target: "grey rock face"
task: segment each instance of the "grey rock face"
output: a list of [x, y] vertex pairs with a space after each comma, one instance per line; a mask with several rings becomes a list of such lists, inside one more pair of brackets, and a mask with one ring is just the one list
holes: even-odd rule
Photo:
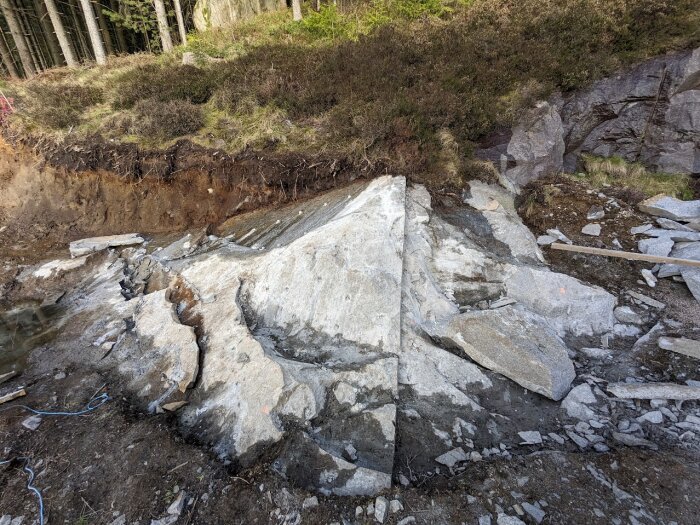
[[618, 156], [630, 162], [640, 162], [652, 170], [668, 173], [698, 174], [700, 169], [700, 91], [697, 86], [700, 67], [700, 49], [651, 59], [628, 70], [602, 80], [562, 101], [540, 102], [537, 107], [525, 113], [510, 135], [496, 145], [475, 151], [479, 158], [492, 161], [517, 187], [550, 172], [575, 171], [581, 154], [590, 154], [603, 157]]
[[[435, 470], [435, 457], [447, 467], [496, 455], [506, 457], [518, 430], [540, 428], [534, 423], [497, 428], [494, 413], [510, 418], [525, 406], [552, 406], [518, 385], [549, 398], [562, 399], [576, 374], [563, 337], [604, 334], [613, 331], [615, 298], [606, 292], [545, 268], [535, 238], [515, 214], [514, 195], [500, 187], [474, 182], [452, 210], [432, 209], [430, 193], [422, 186], [407, 188], [404, 178], [383, 177], [251, 218], [244, 216], [220, 238], [194, 234], [155, 252], [129, 248], [90, 255], [88, 263], [27, 268], [25, 278], [48, 285], [68, 271], [85, 276], [84, 287], [64, 298], [81, 314], [81, 347], [95, 350], [99, 368], [117, 375], [127, 394], [151, 407], [172, 410], [182, 429], [211, 444], [217, 453], [245, 465], [274, 452], [270, 468], [299, 486], [328, 495], [369, 496], [390, 488], [397, 445], [422, 450], [419, 459]], [[491, 432], [500, 432], [501, 447], [484, 448]], [[142, 285], [124, 290], [125, 274]]]
[[546, 102], [540, 102], [537, 106], [524, 116], [518, 125], [514, 128], [512, 137], [507, 147], [507, 154], [509, 159], [513, 159], [515, 166], [507, 170], [505, 176], [517, 186], [524, 186], [529, 181], [551, 173], [558, 173], [562, 168], [565, 149], [564, 138], [564, 130], [559, 113], [555, 107]]
[[154, 410], [176, 390], [184, 393], [194, 382], [197, 377], [199, 368], [199, 350], [193, 328], [180, 323], [175, 311], [175, 306], [166, 299], [167, 290], [163, 290], [144, 296], [140, 301], [134, 316], [135, 330], [139, 338], [139, 344], [134, 348], [124, 347], [116, 350], [115, 357], [119, 358], [119, 372], [129, 378], [129, 387], [149, 401], [149, 409]]
[[700, 92], [697, 88], [697, 75], [700, 70], [700, 48], [693, 51], [658, 58], [643, 63], [629, 70], [595, 83], [591, 88], [576, 94], [564, 103], [561, 110], [566, 146], [565, 165], [568, 170], [574, 170], [579, 154], [586, 153], [605, 157], [618, 156], [630, 161], [638, 161], [655, 170], [670, 173], [700, 173], [700, 122], [697, 117], [700, 113]]

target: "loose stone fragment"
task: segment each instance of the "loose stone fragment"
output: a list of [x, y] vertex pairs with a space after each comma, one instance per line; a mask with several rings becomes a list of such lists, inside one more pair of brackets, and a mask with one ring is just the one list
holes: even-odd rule
[[649, 399], [697, 400], [700, 399], [700, 387], [696, 387], [676, 384], [672, 383], [615, 383], [608, 385], [607, 390], [620, 399]]
[[644, 268], [641, 272], [642, 276], [646, 282], [648, 286], [652, 287], [652, 288], [656, 286], [657, 282], [657, 280], [653, 273], [649, 270]]
[[633, 435], [624, 433], [614, 432], [612, 434], [614, 439], [619, 442], [627, 446], [640, 447], [646, 447], [657, 451], [658, 446], [654, 443], [645, 439], [637, 437]]
[[587, 214], [587, 220], [599, 220], [605, 217], [605, 212], [603, 206], [592, 206], [589, 210]]
[[645, 200], [638, 204], [638, 209], [643, 212], [659, 217], [663, 217], [677, 221], [689, 221], [695, 219], [700, 218], [700, 200], [689, 201], [685, 201], [665, 195], [661, 194]]
[[655, 220], [661, 227], [665, 229], [681, 231], [685, 231], [690, 232], [695, 230], [685, 225], [667, 218], [660, 217]]
[[537, 238], [537, 244], [543, 246], [549, 245], [557, 241], [557, 238], [554, 237], [550, 235], [542, 235]]
[[640, 293], [628, 290], [626, 293], [631, 297], [645, 304], [654, 308], [660, 309], [664, 309], [666, 305], [650, 297]]
[[665, 257], [669, 255], [674, 245], [674, 241], [669, 238], [658, 237], [660, 238], [653, 238], [640, 240], [638, 243], [638, 248], [640, 252], [649, 255]]
[[522, 507], [538, 524], [542, 522], [546, 514], [543, 510], [538, 507], [527, 502], [523, 502], [521, 505]]
[[442, 455], [437, 457], [435, 461], [451, 468], [457, 463], [466, 461], [469, 457], [467, 455], [461, 447], [453, 449]]
[[388, 509], [388, 502], [386, 498], [382, 496], [376, 498], [374, 506], [374, 514], [375, 518], [378, 523], [382, 523], [386, 520]]
[[648, 224], [641, 225], [630, 229], [630, 233], [633, 235], [637, 235], [645, 232], [653, 228], [653, 224]]
[[111, 247], [126, 246], [142, 244], [145, 239], [136, 233], [118, 235], [88, 238], [71, 242], [69, 247], [70, 253], [73, 258], [85, 255]]
[[658, 341], [658, 346], [663, 349], [671, 351], [698, 359], [700, 359], [700, 341], [690, 339], [682, 337], [681, 338], [661, 337]]
[[637, 422], [646, 422], [654, 424], [659, 424], [663, 422], [663, 414], [659, 411], [650, 411], [637, 418]]
[[633, 324], [638, 325], [643, 324], [643, 320], [640, 315], [628, 306], [622, 306], [615, 308], [614, 313], [617, 320], [622, 323]]
[[561, 242], [567, 243], [568, 244], [572, 244], [572, 241], [565, 235], [560, 231], [557, 229], [548, 229], [547, 232], [548, 235], [555, 238]]
[[599, 236], [601, 232], [601, 225], [596, 223], [590, 223], [592, 224], [588, 224], [582, 228], [581, 233], [591, 236]]
[[521, 444], [527, 445], [536, 444], [542, 444], [542, 438], [540, 432], [536, 431], [522, 431], [518, 433], [518, 434], [522, 440]]

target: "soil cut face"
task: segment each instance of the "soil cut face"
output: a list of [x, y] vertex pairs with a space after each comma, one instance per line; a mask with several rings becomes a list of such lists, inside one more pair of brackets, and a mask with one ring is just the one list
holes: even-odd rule
[[0, 221], [4, 226], [0, 231], [0, 249], [2, 255], [22, 258], [26, 262], [34, 253], [43, 256], [66, 245], [69, 241], [90, 236], [107, 235], [132, 231], [147, 234], [184, 231], [192, 227], [219, 224], [232, 215], [296, 200], [373, 175], [383, 168], [363, 170], [345, 161], [320, 157], [312, 160], [296, 155], [244, 155], [236, 158], [183, 141], [164, 152], [141, 152], [136, 147], [110, 145], [98, 141], [87, 150], [81, 145], [51, 149], [36, 157], [23, 148], [15, 149], [0, 139]]

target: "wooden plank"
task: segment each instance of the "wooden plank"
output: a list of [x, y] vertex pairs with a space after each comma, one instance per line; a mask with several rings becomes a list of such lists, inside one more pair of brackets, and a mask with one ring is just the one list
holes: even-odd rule
[[22, 388], [18, 390], [5, 395], [0, 397], [0, 404], [2, 404], [13, 400], [23, 396], [26, 396], [26, 391]]
[[661, 263], [690, 266], [696, 267], [700, 267], [700, 261], [670, 257], [650, 255], [646, 254], [622, 251], [595, 248], [591, 247], [580, 246], [557, 243], [552, 243], [551, 248], [557, 250], [610, 257], [621, 258], [625, 259], [655, 263]]

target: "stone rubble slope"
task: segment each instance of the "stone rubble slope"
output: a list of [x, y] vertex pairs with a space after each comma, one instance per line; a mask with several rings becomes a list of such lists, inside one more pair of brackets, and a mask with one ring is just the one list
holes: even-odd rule
[[[700, 261], [700, 231], [696, 231], [692, 226], [700, 221], [700, 200], [684, 201], [661, 194], [643, 201], [639, 203], [638, 208], [642, 211], [656, 217], [659, 228], [632, 228], [637, 232], [648, 237], [640, 240], [638, 244], [640, 252], [655, 255], [667, 256], [696, 261]], [[651, 270], [660, 278], [672, 277], [683, 281], [697, 301], [700, 302], [700, 267], [666, 263], [655, 267]]]

